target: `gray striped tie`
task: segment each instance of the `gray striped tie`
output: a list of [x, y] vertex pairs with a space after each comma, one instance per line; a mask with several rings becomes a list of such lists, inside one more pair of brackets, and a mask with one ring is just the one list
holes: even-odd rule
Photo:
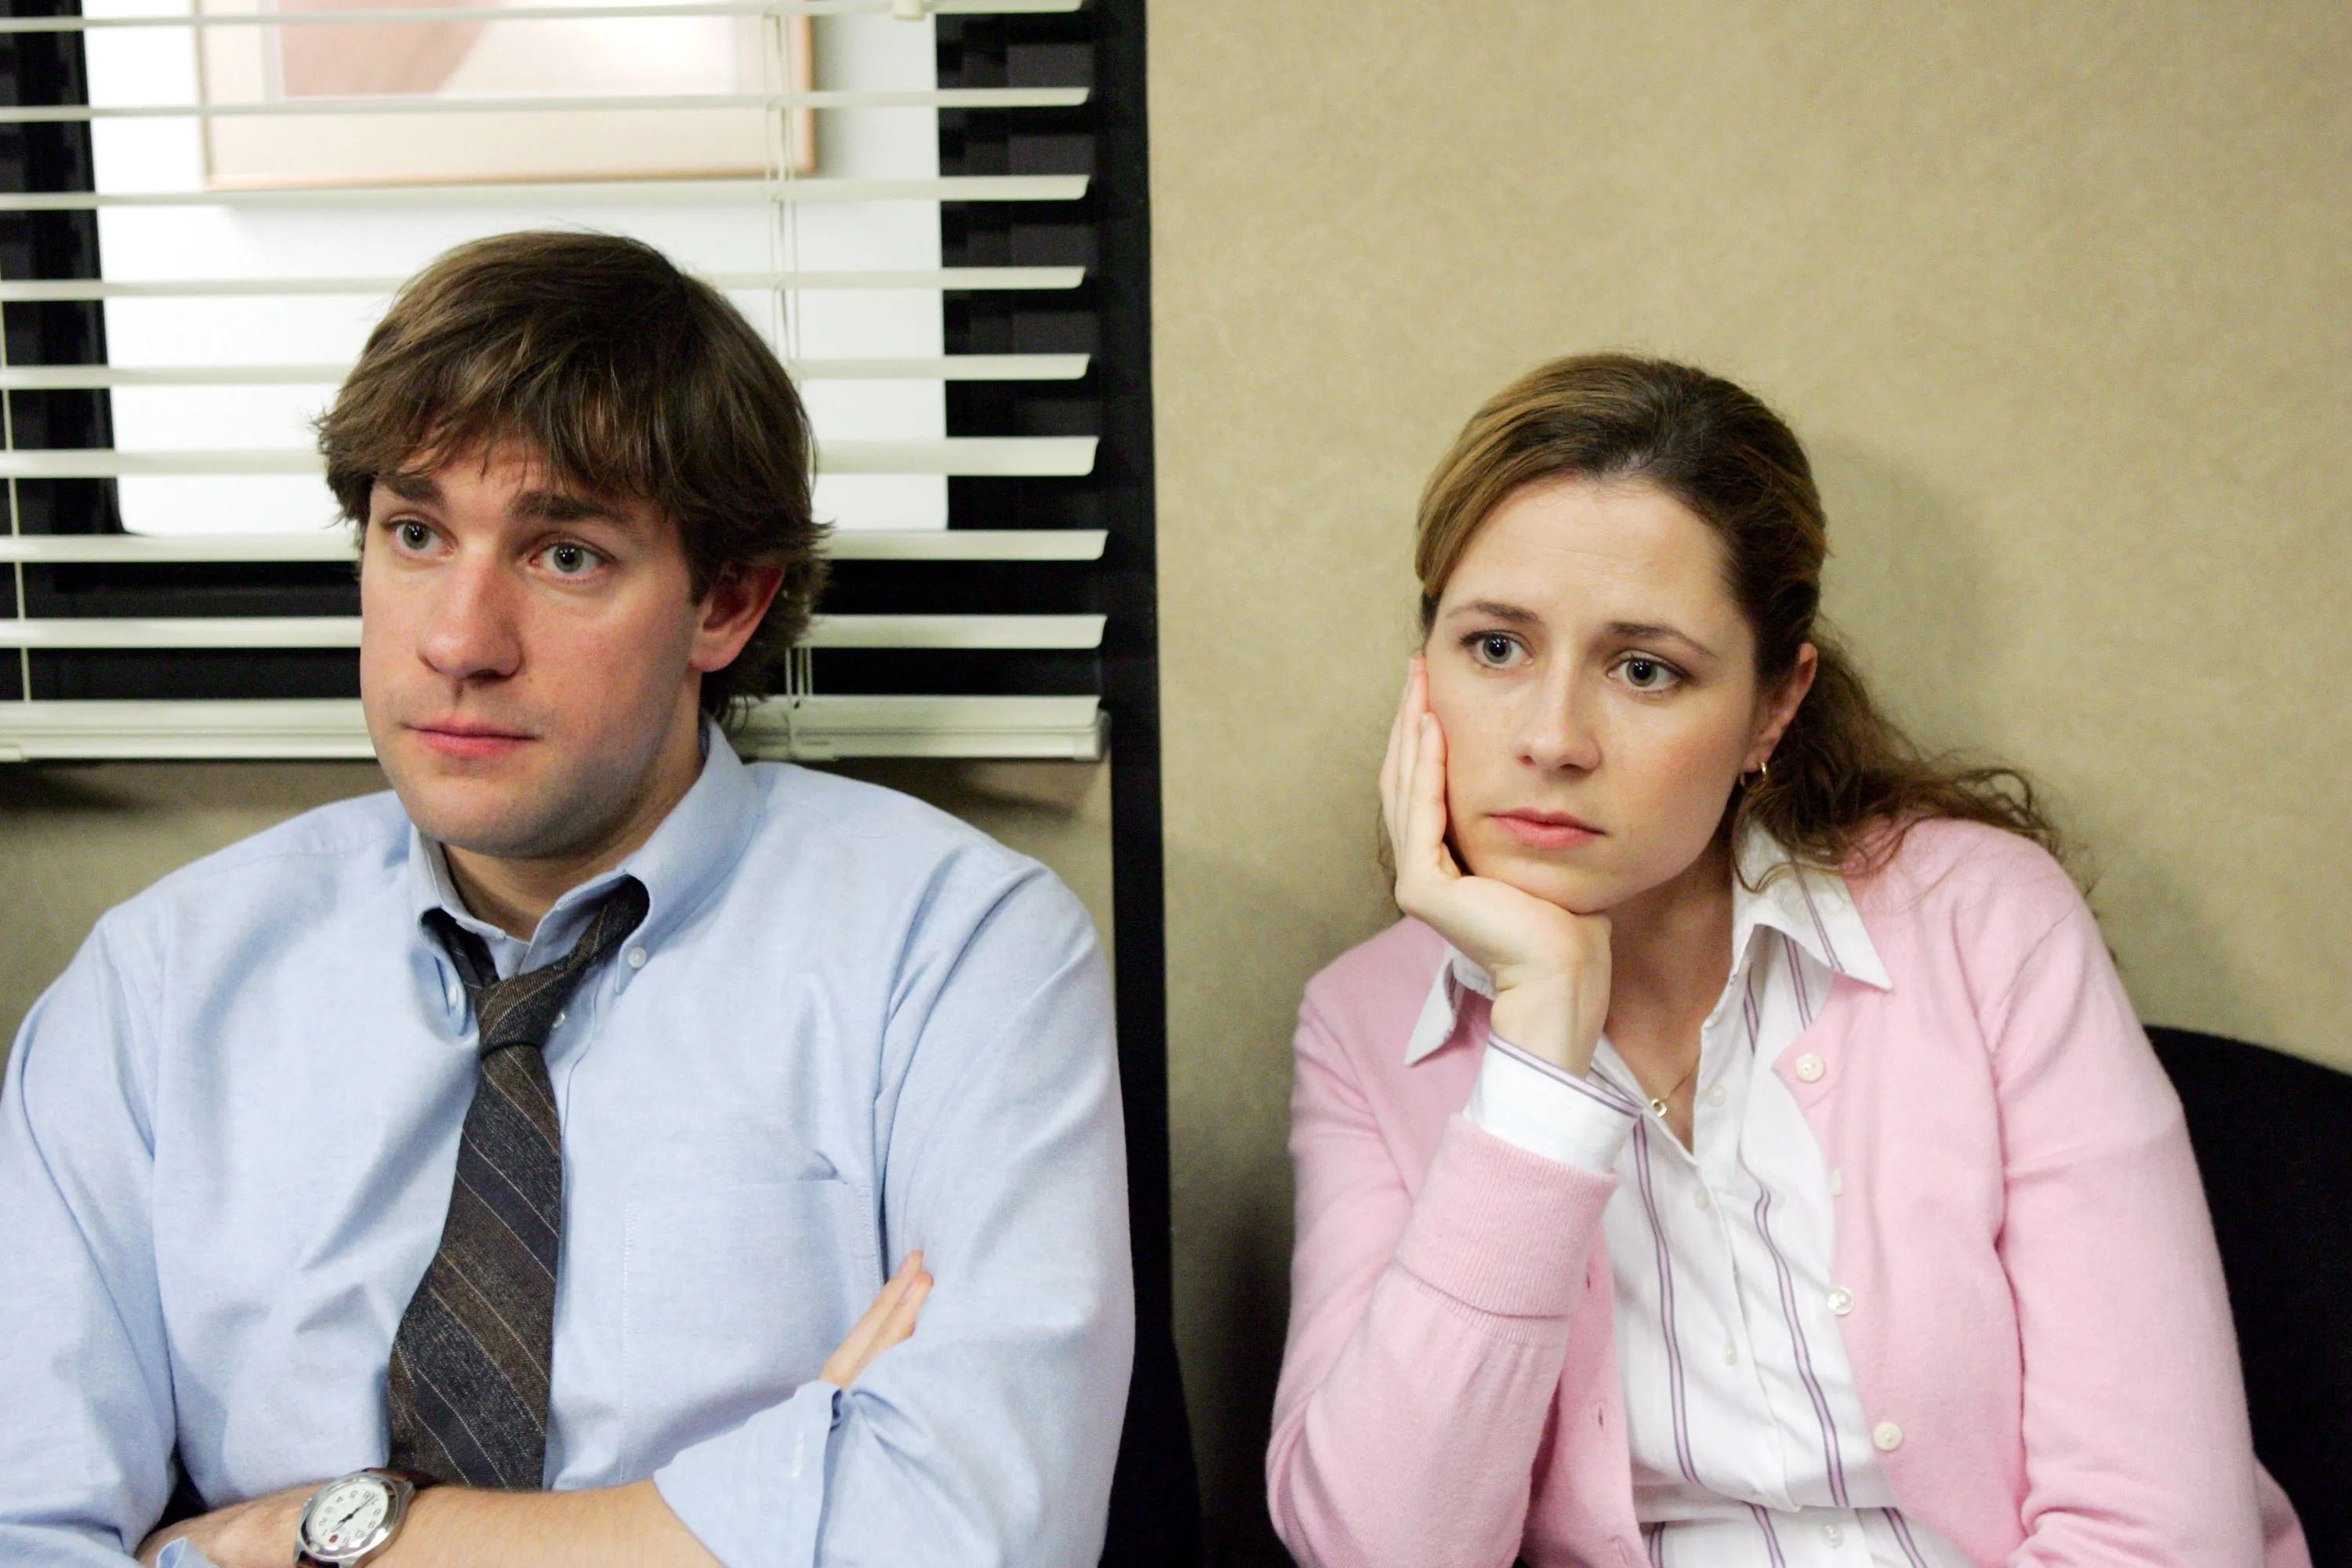
[[485, 944], [442, 910], [429, 911], [425, 921], [448, 952], [473, 1001], [478, 1023], [478, 1079], [463, 1126], [454, 1186], [441, 1242], [399, 1324], [388, 1373], [393, 1466], [468, 1486], [533, 1490], [543, 1485], [553, 1314], [562, 1226], [561, 1127], [542, 1047], [576, 984], [634, 931], [649, 907], [644, 885], [631, 877], [616, 883], [565, 959], [500, 982]]

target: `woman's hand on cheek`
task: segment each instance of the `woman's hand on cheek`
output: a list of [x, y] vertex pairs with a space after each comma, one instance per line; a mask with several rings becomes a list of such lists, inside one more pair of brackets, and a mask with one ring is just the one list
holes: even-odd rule
[[1586, 1072], [1607, 1015], [1611, 973], [1608, 918], [1579, 915], [1496, 879], [1465, 874], [1448, 847], [1444, 736], [1429, 707], [1426, 666], [1413, 659], [1381, 773], [1383, 811], [1396, 867], [1395, 900], [1404, 912], [1427, 923], [1489, 973], [1496, 985], [1492, 1027], [1508, 1041], [1576, 1075]]

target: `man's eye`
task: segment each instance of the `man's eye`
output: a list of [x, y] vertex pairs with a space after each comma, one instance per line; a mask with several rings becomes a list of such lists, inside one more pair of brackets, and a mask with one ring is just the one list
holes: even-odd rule
[[413, 521], [404, 521], [394, 524], [395, 538], [402, 547], [411, 550], [423, 550], [430, 545], [432, 538], [431, 530], [423, 523]]
[[560, 542], [549, 548], [544, 558], [558, 575], [582, 575], [593, 571], [602, 559], [596, 552], [583, 545], [573, 542]]

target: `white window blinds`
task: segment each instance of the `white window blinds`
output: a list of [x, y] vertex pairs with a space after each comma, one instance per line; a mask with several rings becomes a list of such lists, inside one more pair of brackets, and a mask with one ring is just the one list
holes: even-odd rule
[[1098, 665], [1108, 616], [1095, 588], [1108, 538], [1069, 498], [1098, 476], [1100, 432], [1072, 426], [1094, 376], [1086, 60], [1050, 81], [975, 86], [943, 78], [935, 17], [1072, 13], [1079, 0], [806, 0], [803, 3], [373, 7], [346, 0], [89, 0], [86, 16], [0, 17], [15, 103], [0, 108], [0, 317], [7, 532], [0, 541], [0, 759], [366, 756], [356, 696], [356, 592], [308, 430], [401, 278], [462, 239], [526, 226], [585, 226], [643, 237], [730, 293], [794, 371], [816, 428], [818, 513], [835, 525], [835, 584], [782, 691], [761, 705], [739, 743], [754, 755], [1096, 757], [1103, 742]]

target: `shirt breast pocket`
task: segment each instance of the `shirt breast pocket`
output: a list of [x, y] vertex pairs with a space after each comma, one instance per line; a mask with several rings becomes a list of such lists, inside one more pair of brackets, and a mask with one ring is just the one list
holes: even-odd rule
[[664, 1184], [633, 1194], [625, 1214], [622, 1342], [625, 1395], [623, 1421], [635, 1452], [658, 1456], [781, 1401], [817, 1373], [879, 1287], [872, 1203], [860, 1189], [836, 1178], [815, 1178], [716, 1185]]

